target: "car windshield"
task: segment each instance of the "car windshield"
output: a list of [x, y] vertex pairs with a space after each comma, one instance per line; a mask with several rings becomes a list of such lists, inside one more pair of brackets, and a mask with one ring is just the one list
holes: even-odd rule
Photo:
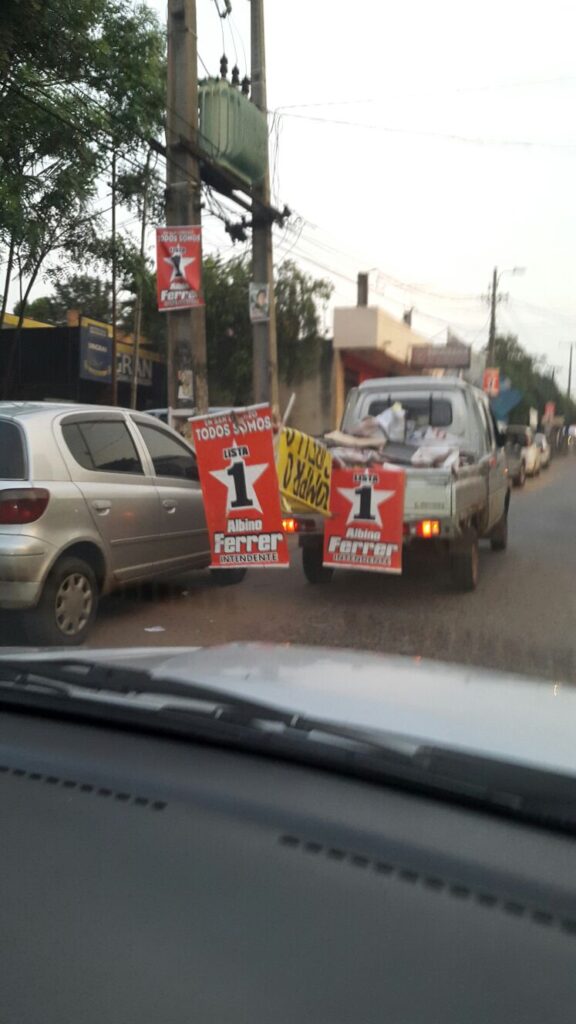
[[[520, 682], [537, 683], [553, 704], [576, 680], [574, 499], [576, 474], [575, 295], [573, 284], [574, 16], [570, 6], [554, 0], [542, 11], [509, 2], [462, 10], [445, 0], [388, 6], [364, 0], [347, 9], [321, 0], [306, 5], [237, 0], [50, 0], [3, 0], [0, 18], [0, 331], [0, 655], [23, 649], [131, 652], [250, 643], [273, 645], [259, 672], [271, 686], [310, 668], [311, 650], [344, 649], [382, 656], [381, 700], [391, 692], [395, 657], [433, 672], [438, 664], [458, 671], [464, 688], [471, 672], [484, 672], [487, 709], [501, 672], [513, 675], [528, 709]], [[426, 709], [431, 729], [439, 717], [465, 742], [457, 698]], [[332, 676], [324, 667], [327, 691], [314, 716], [330, 716]], [[395, 696], [412, 725], [411, 684]], [[363, 669], [351, 660], [347, 685], [352, 692]], [[281, 654], [299, 651], [285, 678]]]

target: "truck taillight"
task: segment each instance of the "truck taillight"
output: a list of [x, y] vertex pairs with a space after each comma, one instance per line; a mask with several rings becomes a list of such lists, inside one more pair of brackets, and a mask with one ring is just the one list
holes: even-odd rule
[[416, 535], [421, 538], [428, 539], [439, 536], [441, 532], [441, 525], [439, 520], [420, 520], [416, 526]]
[[287, 517], [282, 519], [282, 523], [283, 529], [285, 533], [294, 533], [298, 531], [298, 525], [297, 520], [291, 517]]
[[22, 489], [8, 489], [0, 491], [0, 525], [23, 525], [37, 521], [42, 515], [48, 506], [50, 495], [48, 490], [41, 488], [24, 488]]

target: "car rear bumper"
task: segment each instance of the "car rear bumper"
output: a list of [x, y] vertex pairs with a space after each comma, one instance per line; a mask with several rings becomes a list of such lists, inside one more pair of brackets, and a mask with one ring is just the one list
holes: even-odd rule
[[39, 599], [44, 581], [53, 558], [53, 547], [46, 542], [35, 537], [19, 534], [0, 533], [0, 609], [21, 609], [35, 606]]

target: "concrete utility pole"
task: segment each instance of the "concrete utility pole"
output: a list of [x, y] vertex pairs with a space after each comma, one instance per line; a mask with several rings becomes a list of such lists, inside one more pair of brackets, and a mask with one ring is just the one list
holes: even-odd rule
[[495, 355], [496, 327], [496, 310], [498, 298], [497, 294], [498, 284], [498, 271], [496, 266], [493, 271], [492, 284], [490, 295], [490, 321], [488, 351], [488, 365], [493, 368]]
[[573, 343], [570, 343], [569, 367], [568, 372], [568, 380], [567, 395], [568, 401], [571, 401], [572, 370], [573, 348]]
[[[272, 230], [272, 221], [260, 204], [270, 205], [270, 180], [267, 148], [266, 169], [262, 182], [253, 186], [252, 278], [255, 283], [269, 285], [269, 321], [253, 322], [253, 395], [255, 403], [269, 401], [274, 409], [278, 410], [279, 400], [277, 355], [276, 314], [274, 292]], [[251, 58], [252, 102], [267, 116], [265, 41], [263, 0], [251, 0]]]
[[498, 295], [498, 289], [501, 278], [504, 274], [521, 275], [525, 274], [526, 268], [522, 266], [514, 266], [514, 267], [500, 271], [495, 267], [493, 271], [491, 288], [488, 296], [490, 304], [490, 321], [487, 360], [487, 366], [493, 367], [496, 356], [495, 354], [496, 332], [496, 311], [498, 302], [508, 299], [508, 295]]
[[[199, 226], [201, 222], [201, 177], [197, 159], [192, 154], [192, 146], [197, 144], [198, 122], [197, 30], [195, 0], [168, 0], [168, 41], [166, 150], [167, 158], [166, 218], [168, 226]], [[179, 369], [191, 368], [193, 376], [194, 404], [201, 413], [208, 410], [208, 397], [205, 310], [203, 305], [193, 309], [170, 311], [165, 314], [168, 318], [168, 405], [173, 408], [177, 405]]]

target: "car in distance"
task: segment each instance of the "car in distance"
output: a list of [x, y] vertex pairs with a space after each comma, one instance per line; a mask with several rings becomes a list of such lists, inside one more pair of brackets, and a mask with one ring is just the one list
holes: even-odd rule
[[507, 439], [518, 442], [521, 446], [527, 476], [534, 477], [540, 473], [541, 465], [541, 455], [540, 450], [535, 441], [534, 433], [530, 427], [525, 425], [509, 425], [506, 431]]
[[[0, 615], [17, 609], [23, 616], [29, 640], [40, 644], [80, 644], [86, 637], [95, 618], [99, 596], [121, 587], [192, 569], [205, 569], [210, 563], [210, 549], [195, 453], [177, 433], [147, 414], [115, 408], [47, 403], [0, 403]], [[220, 570], [216, 578], [220, 584], [240, 582], [244, 570]]]
[[540, 451], [540, 464], [542, 469], [546, 469], [550, 466], [551, 458], [551, 447], [544, 433], [536, 433], [535, 438], [535, 442]]

